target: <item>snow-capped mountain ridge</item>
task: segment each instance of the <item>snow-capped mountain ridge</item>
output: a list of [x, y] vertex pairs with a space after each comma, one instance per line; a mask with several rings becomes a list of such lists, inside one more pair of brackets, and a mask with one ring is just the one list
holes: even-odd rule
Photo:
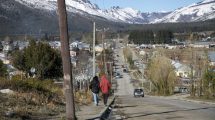
[[165, 22], [163, 23], [174, 22], [191, 22], [201, 20], [206, 20], [215, 18], [215, 0], [206, 0], [204, 1], [190, 5], [189, 6], [178, 9], [177, 9], [171, 13], [161, 19], [157, 21], [156, 22], [156, 23]]
[[[145, 13], [141, 13], [141, 11], [133, 9], [133, 8], [126, 7], [128, 8], [122, 8], [118, 6], [114, 6], [109, 9], [105, 10], [100, 9], [97, 5], [92, 3], [88, 0], [66, 0], [67, 8], [68, 12], [87, 16], [88, 15], [93, 16], [97, 16], [111, 21], [118, 22], [133, 23], [140, 24], [157, 23], [178, 22], [189, 22], [206, 20], [215, 18], [215, 0], [205, 0], [201, 2], [195, 3], [185, 7], [179, 8], [171, 12], [159, 12]], [[38, 9], [48, 11], [56, 11], [57, 9], [57, 0], [13, 0], [20, 3], [33, 9]]]

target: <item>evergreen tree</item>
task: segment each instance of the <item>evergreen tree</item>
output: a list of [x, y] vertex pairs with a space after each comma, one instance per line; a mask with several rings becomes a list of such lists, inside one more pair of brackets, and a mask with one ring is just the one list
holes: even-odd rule
[[132, 31], [129, 36], [129, 42], [132, 42], [136, 44], [150, 44], [154, 42], [154, 33], [151, 31]]
[[6, 65], [4, 65], [2, 60], [0, 60], [0, 77], [3, 77], [7, 75], [7, 69]]
[[21, 70], [26, 71], [24, 72], [29, 73], [31, 68], [35, 68], [36, 69], [36, 73], [35, 73], [38, 78], [43, 78], [41, 79], [49, 78], [53, 78], [62, 76], [62, 64], [60, 54], [59, 52], [53, 49], [47, 44], [41, 43], [42, 42], [37, 43], [34, 41], [30, 41], [30, 45], [28, 47], [21, 51], [16, 51], [13, 55], [13, 62], [14, 66]]
[[3, 49], [3, 46], [1, 40], [0, 42], [0, 51], [4, 50]]

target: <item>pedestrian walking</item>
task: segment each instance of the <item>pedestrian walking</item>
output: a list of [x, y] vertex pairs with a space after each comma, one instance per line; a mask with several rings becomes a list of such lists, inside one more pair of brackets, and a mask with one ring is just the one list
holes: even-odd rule
[[107, 75], [102, 75], [100, 83], [100, 87], [103, 97], [104, 105], [107, 106], [107, 103], [109, 95], [109, 91], [111, 87], [111, 86], [106, 76]]
[[94, 76], [92, 81], [90, 82], [90, 86], [89, 87], [91, 90], [93, 94], [93, 97], [95, 105], [98, 106], [99, 100], [98, 99], [99, 89], [100, 91], [99, 84], [100, 86], [99, 81], [97, 76]]

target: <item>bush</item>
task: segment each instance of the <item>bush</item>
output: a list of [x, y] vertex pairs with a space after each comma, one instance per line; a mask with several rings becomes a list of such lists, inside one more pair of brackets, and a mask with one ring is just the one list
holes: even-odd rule
[[[58, 87], [58, 86], [54, 84], [52, 80], [43, 80], [43, 81], [35, 79], [23, 79], [25, 80], [16, 79], [17, 77], [13, 78], [11, 79], [13, 80], [0, 79], [0, 89], [10, 89], [17, 92], [22, 93], [28, 93], [40, 96], [41, 98], [45, 98], [42, 100], [46, 101], [46, 103], [54, 100], [56, 102], [62, 102], [61, 100], [63, 93], [62, 94], [62, 89]], [[59, 100], [61, 101], [58, 101]]]
[[0, 77], [3, 77], [7, 75], [7, 69], [6, 65], [4, 65], [2, 60], [0, 60]]

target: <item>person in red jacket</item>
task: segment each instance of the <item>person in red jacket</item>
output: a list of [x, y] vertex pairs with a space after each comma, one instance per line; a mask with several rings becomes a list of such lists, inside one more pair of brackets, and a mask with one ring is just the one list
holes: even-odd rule
[[109, 91], [111, 87], [111, 86], [106, 76], [107, 75], [103, 75], [101, 76], [100, 87], [101, 91], [103, 95], [103, 97], [104, 105], [107, 106], [107, 102], [109, 95]]

